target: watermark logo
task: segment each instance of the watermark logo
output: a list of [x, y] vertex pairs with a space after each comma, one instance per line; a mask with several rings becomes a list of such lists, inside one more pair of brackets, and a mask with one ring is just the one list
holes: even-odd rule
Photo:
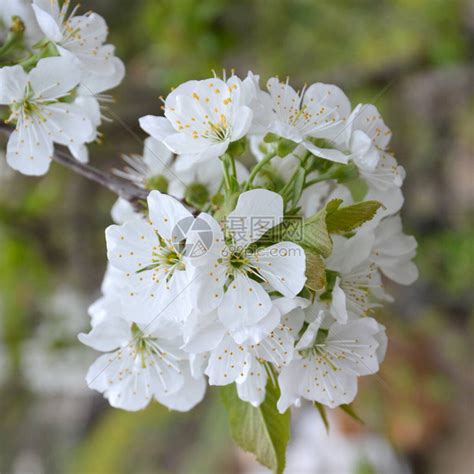
[[249, 241], [257, 241], [262, 244], [274, 243], [285, 240], [290, 240], [294, 242], [301, 242], [303, 239], [303, 218], [299, 216], [287, 216], [284, 220], [271, 216], [234, 216], [228, 216], [225, 224], [226, 230], [232, 234], [234, 244], [237, 245], [245, 244]]
[[196, 258], [201, 257], [209, 251], [213, 241], [213, 232], [211, 227], [205, 219], [199, 217], [195, 218], [191, 216], [187, 216], [187, 217], [180, 219], [175, 225], [172, 232], [174, 246], [184, 246], [182, 251], [185, 256], [191, 258]]
[[[226, 220], [224, 232], [229, 238], [228, 242], [221, 250], [223, 259], [235, 253], [247, 253], [248, 242], [256, 242], [263, 247], [257, 253], [264, 252], [267, 246], [283, 241], [290, 241], [297, 243], [303, 241], [303, 219], [298, 216], [289, 216], [282, 221], [270, 216], [231, 216]], [[176, 223], [173, 229], [173, 245], [181, 250], [186, 257], [197, 258], [204, 256], [211, 248], [214, 238], [213, 231], [207, 220], [199, 216], [195, 218], [191, 216], [187, 216]]]

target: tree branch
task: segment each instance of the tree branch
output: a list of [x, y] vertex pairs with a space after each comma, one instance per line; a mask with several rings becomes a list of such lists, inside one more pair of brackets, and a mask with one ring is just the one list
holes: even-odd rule
[[[102, 171], [90, 165], [79, 162], [67, 152], [63, 150], [56, 150], [51, 159], [56, 162], [78, 174], [105, 187], [116, 194], [120, 197], [130, 202], [135, 208], [139, 209], [143, 207], [141, 202], [147, 199], [149, 191], [140, 187], [133, 183], [117, 176], [109, 172]], [[0, 124], [0, 132], [7, 136], [11, 134], [13, 130], [10, 126], [4, 124]]]

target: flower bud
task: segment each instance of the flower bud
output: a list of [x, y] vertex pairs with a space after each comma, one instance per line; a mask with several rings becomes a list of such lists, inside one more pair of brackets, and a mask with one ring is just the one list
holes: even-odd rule
[[149, 190], [157, 190], [161, 192], [166, 193], [168, 189], [168, 180], [162, 175], [156, 175], [146, 180], [145, 184], [145, 188]]
[[209, 192], [205, 185], [196, 182], [191, 184], [186, 187], [185, 194], [185, 198], [187, 202], [199, 208], [203, 207], [208, 201], [209, 197]]

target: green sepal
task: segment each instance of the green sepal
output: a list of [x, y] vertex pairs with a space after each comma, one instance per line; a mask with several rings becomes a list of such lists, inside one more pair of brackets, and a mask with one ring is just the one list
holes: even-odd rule
[[190, 184], [186, 187], [185, 194], [185, 199], [188, 203], [192, 205], [198, 209], [203, 209], [206, 204], [208, 203], [209, 199], [209, 191], [205, 185], [201, 183], [196, 182]]
[[270, 143], [278, 141], [280, 138], [279, 136], [273, 133], [268, 133], [264, 136], [263, 141], [266, 143]]
[[226, 194], [224, 195], [222, 204], [216, 212], [215, 211], [214, 217], [218, 222], [226, 218], [235, 208], [238, 198], [240, 194], [239, 192], [226, 192]]
[[351, 194], [352, 198], [354, 202], [358, 202], [363, 201], [368, 191], [368, 185], [366, 181], [361, 178], [357, 178], [344, 184], [349, 190]]
[[224, 202], [224, 196], [222, 193], [218, 193], [213, 196], [212, 195], [211, 201], [212, 205], [218, 207], [222, 206]]
[[297, 143], [287, 139], [280, 139], [277, 146], [277, 155], [280, 157], [285, 157], [289, 154], [297, 147]]
[[358, 170], [355, 164], [352, 162], [345, 165], [343, 164], [336, 167], [332, 173], [334, 179], [335, 179], [340, 183], [346, 183], [351, 181], [357, 179], [359, 175]]
[[236, 141], [230, 143], [227, 152], [230, 156], [234, 157], [241, 156], [246, 150], [247, 145], [247, 141], [245, 137], [242, 138]]
[[339, 276], [338, 272], [326, 269], [325, 272], [326, 287], [324, 293], [320, 295], [320, 299], [324, 301], [327, 300], [331, 300], [332, 298], [332, 291], [334, 287], [336, 280], [337, 276]]
[[344, 404], [339, 406], [339, 408], [342, 410], [353, 419], [359, 423], [363, 425], [365, 424], [363, 420], [355, 413], [351, 404]]
[[326, 258], [332, 253], [332, 241], [326, 226], [326, 216], [328, 208], [333, 208], [334, 202], [338, 201], [343, 202], [339, 200], [331, 200], [327, 206], [309, 218], [291, 219], [287, 218], [279, 225], [273, 228], [262, 237], [262, 241], [271, 242], [275, 243], [281, 241], [290, 241], [302, 246], [307, 254], [317, 254]]
[[318, 411], [320, 415], [327, 432], [329, 435], [329, 431], [330, 427], [327, 415], [326, 408], [324, 405], [318, 402], [314, 401], [313, 403], [315, 407]]

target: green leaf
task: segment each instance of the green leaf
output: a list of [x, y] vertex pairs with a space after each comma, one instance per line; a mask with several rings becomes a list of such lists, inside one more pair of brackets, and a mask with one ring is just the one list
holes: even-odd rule
[[366, 201], [342, 208], [338, 208], [327, 213], [326, 219], [327, 229], [329, 233], [333, 233], [340, 234], [347, 233], [352, 231], [364, 223], [372, 219], [379, 208], [384, 207], [379, 201]]
[[357, 415], [353, 409], [352, 405], [348, 404], [344, 404], [339, 406], [339, 408], [342, 410], [352, 418], [359, 423], [363, 425], [365, 424], [363, 420]]
[[221, 396], [228, 413], [230, 427], [233, 439], [242, 449], [253, 453], [261, 464], [271, 469], [278, 474], [283, 473], [286, 457], [286, 449], [290, 435], [290, 410], [281, 415], [277, 409], [276, 404], [280, 394], [279, 388], [268, 381], [266, 392], [266, 397], [263, 403], [257, 408], [239, 399], [236, 390], [235, 384], [223, 386], [221, 390]]
[[284, 222], [270, 230], [262, 239], [268, 242], [290, 241], [301, 245], [307, 254], [318, 254], [325, 258], [331, 254], [332, 250], [332, 241], [328, 231], [326, 222], [327, 214], [335, 212], [343, 201], [339, 199], [333, 199], [324, 208], [312, 216], [306, 219], [295, 216], [286, 216]]
[[329, 422], [327, 416], [326, 407], [320, 403], [315, 401], [313, 403], [315, 407], [318, 411], [320, 415], [325, 427], [328, 434], [329, 434], [329, 429], [330, 427]]
[[343, 201], [344, 200], [336, 198], [338, 199], [334, 199], [328, 202], [326, 206], [326, 215], [332, 214], [334, 212], [338, 209], [343, 202]]
[[311, 253], [308, 251], [306, 251], [306, 272], [305, 272], [307, 279], [305, 286], [314, 291], [322, 291], [326, 286], [326, 274], [324, 261], [320, 255]]

